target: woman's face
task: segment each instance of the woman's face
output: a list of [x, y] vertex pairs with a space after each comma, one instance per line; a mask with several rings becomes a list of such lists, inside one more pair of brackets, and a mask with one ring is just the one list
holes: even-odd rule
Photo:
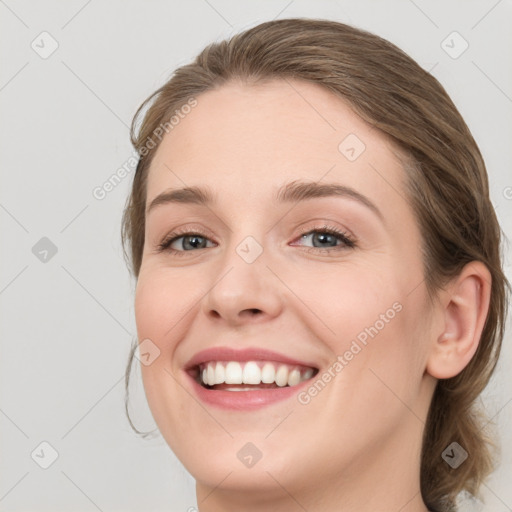
[[[232, 83], [197, 97], [197, 104], [163, 139], [151, 165], [148, 178], [145, 246], [136, 292], [136, 318], [139, 340], [150, 353], [141, 367], [149, 407], [164, 438], [198, 483], [198, 491], [221, 493], [221, 489], [259, 490], [305, 497], [311, 489], [332, 488], [332, 483], [372, 481], [374, 489], [385, 475], [408, 479], [408, 467], [419, 464], [421, 434], [434, 380], [425, 373], [430, 339], [427, 299], [420, 250], [420, 233], [404, 190], [404, 171], [384, 136], [361, 120], [343, 101], [318, 86], [304, 82], [276, 80], [256, 87]], [[200, 188], [211, 198], [208, 203], [189, 191], [172, 197], [160, 195], [188, 187]], [[204, 374], [209, 387], [198, 384]]]

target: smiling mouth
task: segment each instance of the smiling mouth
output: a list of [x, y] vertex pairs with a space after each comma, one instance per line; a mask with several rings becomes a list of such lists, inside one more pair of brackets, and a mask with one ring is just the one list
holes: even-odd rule
[[199, 364], [192, 369], [190, 373], [202, 387], [209, 390], [236, 391], [248, 391], [280, 388], [297, 386], [303, 382], [312, 378], [320, 371], [315, 368], [268, 361], [255, 360], [246, 362], [234, 361], [211, 361]]

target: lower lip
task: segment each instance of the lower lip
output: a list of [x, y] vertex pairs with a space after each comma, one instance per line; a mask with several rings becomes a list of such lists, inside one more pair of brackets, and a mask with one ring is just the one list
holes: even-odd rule
[[296, 386], [246, 391], [231, 391], [213, 390], [205, 388], [198, 383], [191, 375], [185, 372], [187, 378], [191, 381], [193, 389], [197, 397], [204, 403], [225, 409], [245, 411], [258, 409], [290, 398], [297, 395], [299, 391], [310, 383], [310, 379], [301, 383]]

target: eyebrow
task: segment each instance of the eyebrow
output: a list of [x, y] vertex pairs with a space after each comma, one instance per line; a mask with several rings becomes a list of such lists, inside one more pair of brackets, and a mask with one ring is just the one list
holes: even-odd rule
[[[376, 205], [367, 197], [356, 190], [348, 186], [334, 183], [327, 183], [307, 182], [296, 180], [284, 185], [278, 190], [273, 199], [276, 202], [282, 203], [293, 202], [298, 202], [310, 199], [336, 196], [347, 197], [355, 200], [367, 207], [383, 221], [384, 221], [383, 215]], [[177, 189], [166, 190], [151, 201], [146, 211], [146, 215], [159, 205], [174, 203], [189, 204], [195, 204], [209, 206], [216, 203], [216, 196], [212, 193], [210, 189], [194, 186]]]

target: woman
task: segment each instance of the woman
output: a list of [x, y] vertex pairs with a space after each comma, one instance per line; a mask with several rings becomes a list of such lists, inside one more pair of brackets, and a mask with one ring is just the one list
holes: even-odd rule
[[[492, 467], [492, 451], [474, 403], [489, 379], [499, 355], [506, 311], [508, 285], [500, 263], [500, 230], [490, 199], [484, 161], [468, 128], [439, 82], [393, 44], [365, 31], [327, 20], [286, 19], [264, 23], [204, 49], [193, 63], [182, 67], [140, 107], [134, 119], [131, 138], [140, 158], [123, 221], [123, 234], [136, 280], [135, 311], [145, 391], [152, 414], [164, 439], [196, 480], [198, 510], [291, 511], [455, 511], [457, 494], [464, 490], [474, 495]], [[148, 107], [138, 131], [134, 128], [142, 110]], [[131, 350], [127, 379], [137, 343]]]

